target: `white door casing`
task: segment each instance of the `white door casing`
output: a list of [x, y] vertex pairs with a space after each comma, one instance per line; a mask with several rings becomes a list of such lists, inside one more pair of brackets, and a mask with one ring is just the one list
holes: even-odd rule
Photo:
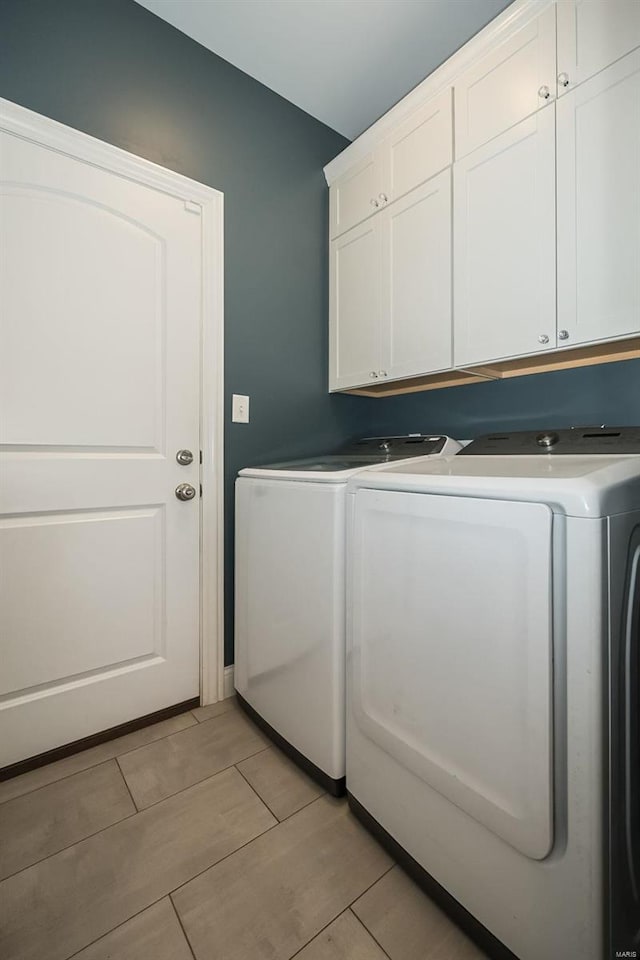
[[[217, 192], [3, 101], [0, 105], [0, 535], [0, 628], [3, 666], [0, 694], [0, 767], [199, 695], [201, 629], [204, 700], [217, 699], [220, 684], [221, 616], [221, 401], [221, 361], [221, 197]], [[190, 482], [198, 493], [200, 430], [203, 434], [203, 480], [209, 496], [203, 502], [202, 535], [207, 547], [200, 570], [200, 499], [180, 503], [173, 492], [179, 483]], [[179, 447], [194, 451], [194, 463], [182, 467], [175, 459]], [[206, 614], [200, 622], [200, 576]]]

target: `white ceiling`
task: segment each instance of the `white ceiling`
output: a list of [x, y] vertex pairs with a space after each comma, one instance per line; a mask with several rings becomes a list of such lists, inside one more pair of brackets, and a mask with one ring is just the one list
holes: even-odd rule
[[352, 140], [509, 4], [510, 0], [138, 0], [141, 5], [329, 126]]

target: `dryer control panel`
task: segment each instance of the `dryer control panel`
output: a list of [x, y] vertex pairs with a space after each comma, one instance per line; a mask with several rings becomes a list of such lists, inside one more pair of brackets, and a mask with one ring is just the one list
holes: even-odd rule
[[546, 455], [553, 454], [576, 455], [595, 455], [599, 454], [614, 455], [640, 454], [640, 427], [628, 427], [589, 426], [558, 429], [542, 429], [538, 431], [524, 431], [489, 434], [477, 438], [459, 452], [458, 456], [486, 455]]

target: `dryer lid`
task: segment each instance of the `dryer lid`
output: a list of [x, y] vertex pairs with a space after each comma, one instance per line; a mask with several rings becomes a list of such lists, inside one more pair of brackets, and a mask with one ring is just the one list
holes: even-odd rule
[[388, 465], [373, 468], [351, 481], [353, 490], [355, 486], [403, 490], [443, 495], [546, 503], [556, 513], [580, 517], [603, 517], [640, 509], [640, 456], [581, 456], [497, 455], [475, 454]]

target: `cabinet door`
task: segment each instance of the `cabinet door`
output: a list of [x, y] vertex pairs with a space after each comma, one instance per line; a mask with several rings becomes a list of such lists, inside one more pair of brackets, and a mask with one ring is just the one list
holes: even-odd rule
[[447, 169], [385, 210], [381, 217], [383, 232], [383, 264], [382, 299], [383, 309], [381, 330], [382, 348], [382, 375], [391, 378], [399, 378], [451, 368], [452, 359], [451, 294], [451, 171]]
[[464, 73], [455, 84], [455, 123], [456, 159], [463, 157], [513, 126], [545, 105], [555, 94], [555, 6], [551, 5], [537, 18], [500, 44]]
[[376, 212], [382, 202], [380, 195], [382, 191], [382, 168], [377, 151], [370, 154], [335, 182], [330, 189], [330, 234], [331, 238], [341, 235]]
[[355, 228], [331, 243], [330, 276], [330, 391], [369, 383], [378, 377], [380, 351], [381, 283], [381, 235], [378, 217]]
[[640, 45], [640, 0], [562, 0], [557, 6], [558, 80], [558, 94], [563, 94], [630, 52]]
[[640, 53], [638, 49], [568, 94], [557, 104], [558, 224], [558, 323], [560, 339], [572, 344], [625, 336], [640, 331]]
[[555, 263], [555, 108], [552, 104], [454, 165], [454, 360], [457, 367], [552, 349], [556, 346]]
[[438, 173], [452, 163], [453, 143], [452, 116], [452, 90], [449, 88], [423, 105], [395, 128], [382, 144], [384, 192], [390, 201], [395, 201]]

